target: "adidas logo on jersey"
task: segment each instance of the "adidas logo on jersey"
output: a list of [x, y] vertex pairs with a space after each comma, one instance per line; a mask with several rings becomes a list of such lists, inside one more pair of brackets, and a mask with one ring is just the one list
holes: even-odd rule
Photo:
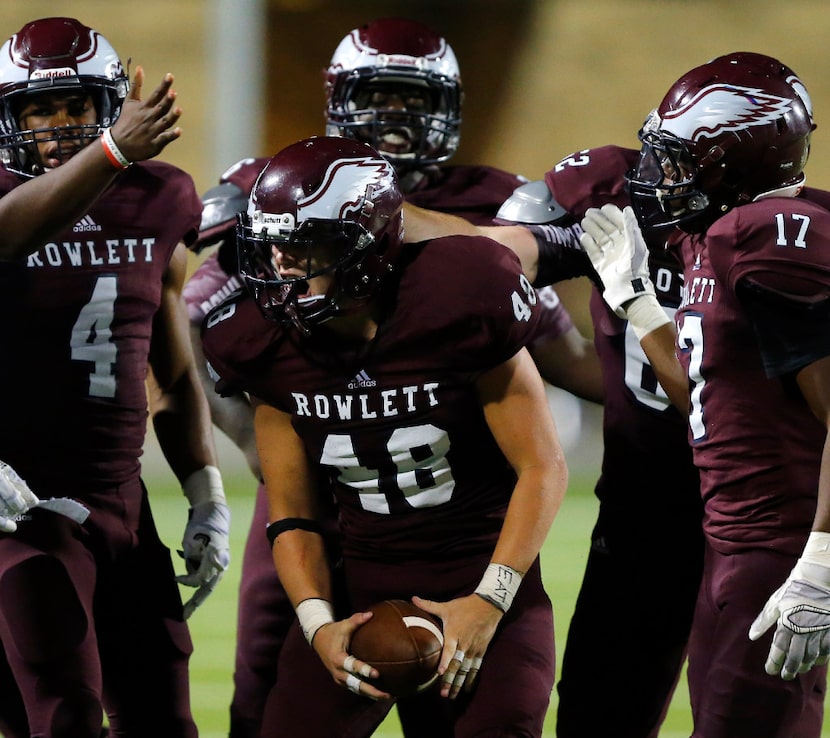
[[348, 389], [353, 389], [369, 387], [373, 387], [377, 384], [375, 380], [371, 379], [365, 370], [361, 370], [352, 381], [347, 384]]
[[89, 232], [94, 231], [98, 232], [102, 230], [101, 226], [95, 223], [91, 216], [86, 215], [73, 226], [73, 231], [77, 233], [82, 232]]

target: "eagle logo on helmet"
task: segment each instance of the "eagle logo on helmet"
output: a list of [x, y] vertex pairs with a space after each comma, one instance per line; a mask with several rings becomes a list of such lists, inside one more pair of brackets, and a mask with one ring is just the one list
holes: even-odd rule
[[742, 131], [752, 127], [772, 123], [788, 113], [793, 105], [791, 100], [770, 94], [758, 88], [716, 84], [701, 89], [691, 100], [676, 110], [668, 112], [663, 117], [661, 129], [682, 139], [697, 142], [704, 138], [712, 138], [727, 131]]
[[394, 180], [392, 166], [381, 158], [366, 157], [354, 159], [338, 159], [329, 165], [319, 186], [314, 192], [297, 201], [297, 217], [298, 223], [310, 218], [340, 220], [347, 220], [354, 215], [362, 212], [371, 198], [388, 190], [392, 187]]

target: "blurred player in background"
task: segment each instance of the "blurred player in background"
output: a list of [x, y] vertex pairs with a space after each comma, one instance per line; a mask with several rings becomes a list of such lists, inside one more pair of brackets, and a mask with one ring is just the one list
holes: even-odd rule
[[[539, 374], [524, 345], [534, 334], [539, 302], [514, 255], [489, 239], [452, 238], [401, 248], [403, 201], [392, 166], [368, 145], [341, 137], [317, 137], [289, 146], [271, 159], [258, 180], [240, 225], [240, 271], [251, 289], [217, 307], [206, 319], [202, 345], [222, 391], [226, 385], [245, 390], [254, 400], [257, 444], [269, 498], [269, 535], [279, 578], [296, 610], [300, 626], [290, 628], [279, 662], [286, 674], [270, 693], [261, 734], [370, 736], [392, 705], [366, 678], [377, 673], [347, 653], [351, 632], [368, 618], [364, 609], [380, 599], [415, 597], [415, 603], [442, 619], [444, 640], [438, 688], [450, 707], [434, 724], [458, 737], [491, 734], [540, 736], [554, 679], [553, 613], [542, 583], [538, 553], [566, 490], [567, 472]], [[337, 499], [345, 592], [337, 597], [322, 538], [319, 499]]]
[[[404, 19], [379, 19], [353, 30], [338, 44], [326, 73], [327, 132], [370, 143], [394, 166], [407, 201], [455, 214], [477, 223], [491, 223], [500, 205], [525, 179], [487, 166], [447, 165], [459, 143], [462, 96], [460, 73], [455, 55], [445, 39], [420, 23]], [[240, 592], [234, 698], [231, 708], [231, 738], [257, 735], [264, 700], [276, 677], [275, 664], [286, 632], [295, 615], [276, 576], [269, 546], [262, 532], [268, 522], [266, 493], [260, 484], [243, 563]], [[202, 228], [196, 248], [219, 247], [205, 259], [185, 287], [195, 354], [201, 355], [200, 325], [208, 311], [240, 287], [235, 236], [236, 214], [246, 208], [248, 195], [267, 158], [250, 158], [240, 161], [223, 174], [219, 184], [205, 194]], [[529, 348], [545, 380], [595, 402], [602, 399], [599, 365], [592, 345], [579, 332], [553, 289], [544, 289], [539, 296], [544, 308], [539, 333]], [[221, 398], [213, 392], [213, 381], [203, 372], [214, 421], [243, 452], [255, 477], [261, 477], [253, 436], [252, 410], [244, 393]], [[436, 729], [423, 705], [399, 702], [405, 732], [411, 737]]]
[[[585, 214], [583, 242], [603, 280], [605, 299], [617, 312], [627, 316], [667, 387], [672, 383], [687, 392], [690, 442], [700, 474], [704, 513], [705, 552], [703, 580], [689, 644], [689, 685], [696, 738], [818, 737], [822, 730], [827, 658], [830, 654], [830, 489], [826, 457], [830, 403], [828, 304], [830, 293], [830, 216], [825, 208], [827, 193], [803, 193], [804, 173], [814, 124], [803, 86], [788, 78], [784, 65], [761, 65], [738, 57], [716, 59], [683, 75], [670, 89], [641, 130], [642, 152], [630, 182], [633, 210], [608, 206]], [[646, 232], [667, 232], [669, 246], [681, 261], [685, 279], [684, 298], [672, 324], [658, 313], [645, 265], [651, 256], [637, 224]]]
[[[193, 364], [181, 302], [188, 240], [195, 239], [201, 205], [189, 177], [174, 167], [158, 162], [132, 163], [152, 157], [180, 134], [175, 126], [179, 116], [169, 74], [144, 104], [139, 102], [143, 72], [137, 73], [133, 92], [117, 54], [101, 35], [72, 18], [44, 18], [28, 23], [0, 48], [0, 214], [25, 191], [18, 225], [8, 229], [0, 270], [3, 284], [3, 424], [0, 430], [0, 473], [0, 722], [7, 738], [35, 735], [98, 738], [105, 711], [114, 735], [196, 737], [189, 701], [188, 662], [192, 647], [184, 618], [211, 590], [228, 564], [227, 511], [216, 461], [207, 404]], [[139, 471], [146, 426], [148, 364], [152, 369], [151, 394], [161, 407], [156, 428], [165, 453], [192, 506], [183, 541], [188, 573], [181, 580], [199, 588], [184, 612], [168, 550], [157, 536]], [[102, 153], [115, 175], [103, 173]]]

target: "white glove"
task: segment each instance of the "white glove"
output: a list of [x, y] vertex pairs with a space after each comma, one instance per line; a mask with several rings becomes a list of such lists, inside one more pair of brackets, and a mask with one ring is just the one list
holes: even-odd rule
[[751, 640], [757, 640], [770, 628], [777, 623], [765, 668], [769, 675], [779, 675], [786, 680], [793, 680], [798, 673], [808, 672], [813, 666], [825, 664], [830, 656], [830, 533], [811, 533], [805, 551], [783, 585], [774, 592], [750, 627], [749, 636]]
[[11, 533], [17, 531], [17, 524], [13, 519], [39, 504], [40, 500], [30, 489], [26, 483], [13, 468], [4, 462], [0, 461], [0, 532]]
[[656, 295], [649, 276], [648, 261], [648, 251], [631, 206], [621, 210], [616, 205], [606, 204], [601, 209], [589, 208], [582, 221], [583, 233], [580, 237], [580, 242], [591, 260], [603, 283], [604, 289], [603, 298], [619, 317], [626, 318], [622, 305], [636, 297], [649, 294]]
[[178, 576], [175, 580], [180, 584], [198, 588], [184, 606], [184, 615], [187, 619], [205, 600], [221, 579], [230, 562], [229, 539], [230, 511], [225, 502], [221, 479], [217, 468], [209, 466], [195, 472], [183, 484], [184, 492], [191, 504], [188, 521], [183, 537], [181, 554], [185, 559], [187, 574]]

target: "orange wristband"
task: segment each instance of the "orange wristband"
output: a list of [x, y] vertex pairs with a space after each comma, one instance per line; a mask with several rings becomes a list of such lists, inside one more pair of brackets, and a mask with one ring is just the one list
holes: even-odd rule
[[117, 169], [125, 169], [132, 164], [123, 154], [115, 143], [110, 128], [106, 128], [102, 133], [100, 140], [105, 154], [112, 165]]

